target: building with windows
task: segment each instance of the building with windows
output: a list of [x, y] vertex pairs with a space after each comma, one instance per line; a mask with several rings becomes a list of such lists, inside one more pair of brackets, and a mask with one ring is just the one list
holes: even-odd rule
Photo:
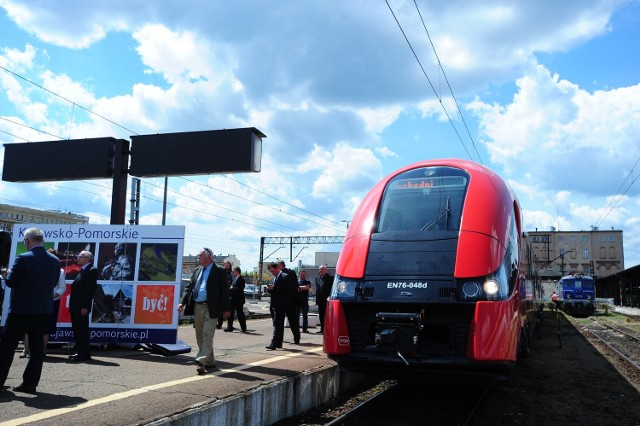
[[34, 224], [84, 224], [89, 223], [89, 217], [69, 212], [64, 212], [49, 210], [39, 210], [25, 207], [0, 204], [0, 230], [12, 232], [15, 224], [23, 224], [27, 223]]
[[[195, 268], [199, 265], [197, 255], [190, 255], [183, 256], [182, 268], [182, 272], [183, 276], [190, 276], [193, 272]], [[229, 261], [233, 267], [240, 266], [240, 262], [238, 258], [233, 254], [229, 254], [225, 256], [221, 254], [217, 255], [214, 254], [213, 262], [219, 267], [222, 268], [225, 261]]]
[[558, 279], [562, 276], [571, 273], [580, 273], [592, 276], [595, 278], [608, 276], [624, 270], [623, 232], [619, 230], [602, 231], [595, 227], [589, 231], [557, 231], [553, 230], [546, 232], [536, 231], [528, 233], [527, 241], [531, 251], [529, 257], [533, 267], [543, 279]]

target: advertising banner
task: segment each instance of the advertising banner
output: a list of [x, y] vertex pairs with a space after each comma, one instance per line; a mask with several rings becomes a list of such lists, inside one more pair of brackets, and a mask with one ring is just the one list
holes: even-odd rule
[[[50, 342], [69, 342], [74, 341], [69, 310], [69, 298], [73, 281], [81, 269], [77, 262], [77, 256], [84, 249], [94, 254], [93, 264], [98, 270], [98, 284], [90, 316], [90, 334], [92, 343], [142, 343], [175, 344], [177, 339], [178, 316], [177, 307], [179, 300], [185, 227], [181, 226], [93, 225], [14, 225], [9, 267], [13, 264], [15, 257], [27, 250], [24, 244], [24, 232], [32, 226], [42, 229], [45, 236], [45, 249], [52, 249], [59, 259], [65, 274], [66, 290], [62, 296], [56, 318], [55, 333], [51, 334]], [[2, 327], [5, 323], [10, 299], [10, 288], [6, 288], [2, 310]]]

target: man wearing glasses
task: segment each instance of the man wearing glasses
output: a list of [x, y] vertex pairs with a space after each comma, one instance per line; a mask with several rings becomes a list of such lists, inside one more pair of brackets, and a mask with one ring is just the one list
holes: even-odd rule
[[194, 321], [197, 345], [199, 349], [195, 359], [198, 365], [197, 370], [198, 375], [206, 374], [207, 369], [215, 368], [215, 360], [213, 350], [213, 340], [217, 322], [221, 315], [224, 320], [230, 316], [230, 296], [225, 273], [213, 263], [213, 252], [208, 248], [203, 248], [198, 255], [199, 266], [195, 269], [190, 280], [183, 294], [181, 302], [178, 306], [178, 311], [188, 315], [194, 315]]
[[97, 287], [97, 280], [98, 274], [97, 269], [93, 264], [93, 254], [86, 250], [80, 252], [77, 259], [77, 263], [82, 269], [72, 283], [69, 304], [69, 308], [77, 353], [68, 357], [75, 362], [83, 362], [91, 359], [90, 346], [89, 313], [90, 315], [93, 300]]
[[52, 294], [60, 273], [60, 262], [56, 257], [46, 251], [44, 247], [44, 236], [43, 231], [37, 228], [28, 228], [24, 234], [24, 244], [27, 251], [17, 256], [11, 269], [6, 279], [6, 284], [11, 290], [9, 311], [5, 326], [0, 340], [0, 393], [7, 378], [19, 340], [27, 334], [31, 344], [30, 350], [31, 354], [23, 375], [23, 382], [18, 386], [14, 387], [12, 391], [35, 394], [41, 375], [44, 356], [44, 336], [48, 317], [53, 313], [53, 299]]

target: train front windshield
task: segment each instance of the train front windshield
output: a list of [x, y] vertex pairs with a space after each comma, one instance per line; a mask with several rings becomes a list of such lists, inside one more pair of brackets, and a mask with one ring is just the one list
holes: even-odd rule
[[465, 171], [450, 167], [426, 167], [408, 171], [398, 175], [389, 182], [385, 190], [381, 204], [377, 231], [381, 233], [401, 231], [458, 231], [460, 227], [462, 208], [469, 180], [469, 176]]

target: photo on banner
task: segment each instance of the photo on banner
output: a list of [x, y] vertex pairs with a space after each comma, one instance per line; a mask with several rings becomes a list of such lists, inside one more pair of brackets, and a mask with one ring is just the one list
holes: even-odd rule
[[[10, 260], [11, 266], [16, 256], [26, 251], [23, 241], [25, 231], [31, 227], [39, 227], [45, 234], [45, 248], [52, 248], [56, 250], [66, 277], [67, 288], [61, 299], [56, 332], [51, 338], [50, 342], [73, 342], [73, 335], [69, 310], [69, 298], [72, 284], [81, 269], [77, 262], [80, 251], [91, 251], [94, 256], [93, 265], [98, 269], [98, 287], [95, 294], [90, 315], [90, 334], [92, 343], [146, 343], [173, 344], [177, 342], [178, 313], [177, 304], [179, 299], [185, 226], [91, 225], [33, 225], [27, 224], [14, 226]], [[5, 291], [3, 307], [8, 306], [10, 291]], [[6, 321], [5, 307], [0, 326]]]

